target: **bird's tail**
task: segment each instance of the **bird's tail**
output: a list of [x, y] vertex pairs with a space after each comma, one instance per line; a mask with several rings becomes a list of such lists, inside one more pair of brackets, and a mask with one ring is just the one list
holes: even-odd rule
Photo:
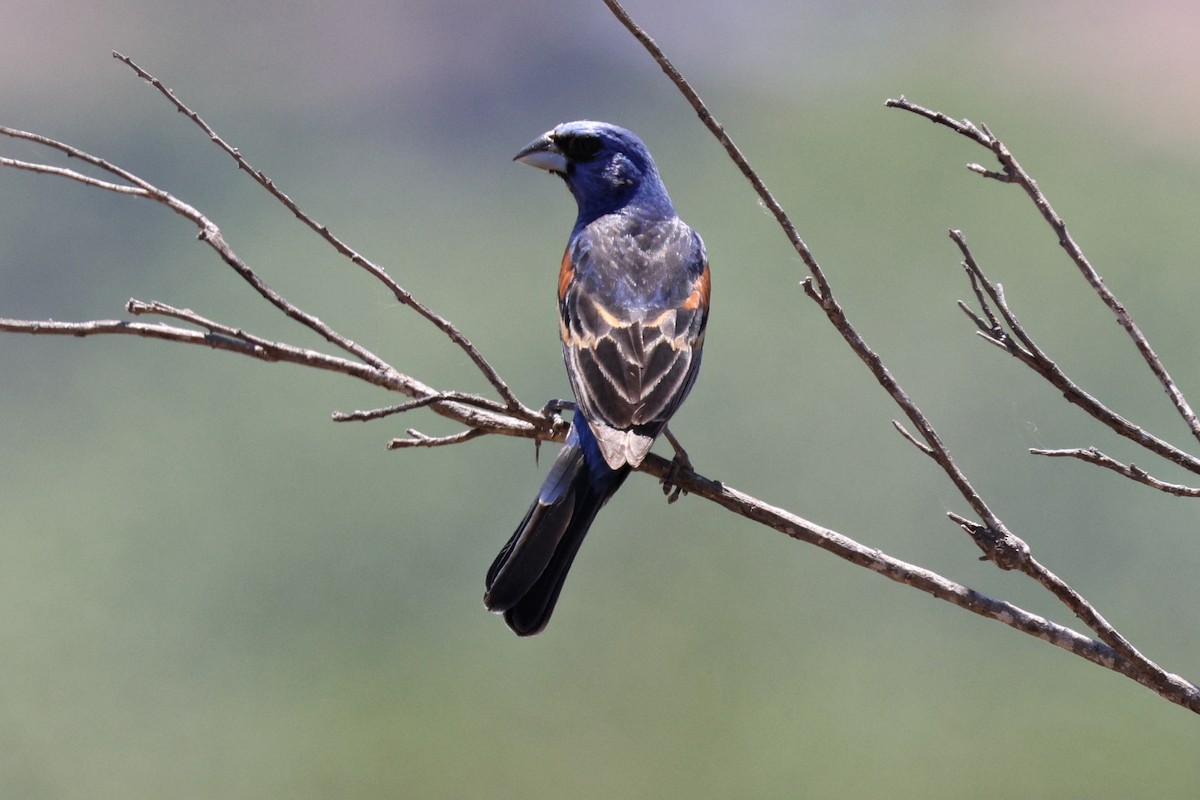
[[512, 536], [496, 558], [487, 574], [484, 604], [489, 611], [503, 613], [506, 623], [517, 635], [526, 636], [540, 632], [548, 622], [572, 562], [598, 511], [623, 482], [629, 471], [628, 467], [599, 474], [590, 469], [581, 446], [573, 434], [559, 453], [534, 502]]

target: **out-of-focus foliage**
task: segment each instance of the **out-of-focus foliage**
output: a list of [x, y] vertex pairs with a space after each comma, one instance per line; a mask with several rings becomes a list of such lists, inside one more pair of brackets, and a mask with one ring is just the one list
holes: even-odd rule
[[[486, 439], [445, 451], [386, 453], [382, 444], [406, 425], [445, 432], [436, 418], [334, 426], [327, 413], [394, 401], [346, 379], [142, 340], [0, 338], [0, 796], [29, 798], [626, 797], [1195, 797], [1200, 781], [1197, 719], [1128, 681], [691, 499], [668, 507], [651, 481], [635, 476], [597, 523], [546, 635], [519, 641], [481, 608], [482, 575], [542, 479], [528, 442]], [[665, 79], [598, 2], [398, 2], [345, 7], [310, 3], [57, 2], [0, 4], [0, 124], [40, 131], [112, 159], [207, 211], [249, 263], [289, 296], [414, 375], [444, 388], [484, 389], [462, 356], [300, 227], [108, 52], [117, 48], [162, 78], [306, 208], [461, 326], [531, 405], [567, 393], [554, 329], [553, 278], [574, 210], [560, 184], [508, 161], [533, 136], [563, 120], [588, 116], [627, 124], [645, 137], [684, 216], [705, 235], [714, 266], [714, 309], [701, 381], [674, 426], [702, 472], [893, 553], [1070, 623], [1039, 590], [986, 564], [942, 512], [966, 510], [948, 485], [889, 425], [896, 412], [800, 291], [801, 267], [746, 186]], [[856, 322], [945, 436], [980, 489], [1043, 561], [1082, 591], [1151, 657], [1192, 678], [1200, 676], [1197, 509], [1077, 463], [1031, 459], [1027, 447], [1095, 445], [1149, 468], [1148, 459], [1089, 424], [1014, 362], [976, 339], [953, 303], [969, 294], [945, 230], [961, 227], [1030, 330], [1086, 387], [1156, 432], [1183, 441], [1184, 430], [1117, 327], [1084, 286], [1024, 197], [961, 169], [986, 153], [881, 103], [897, 93], [991, 125], [1039, 180], [1114, 290], [1126, 301], [1185, 390], [1199, 402], [1196, 253], [1200, 251], [1196, 9], [1177, 4], [904, 3], [898, 5], [762, 2], [630, 5], [705, 96], [797, 221]], [[38, 176], [0, 171], [0, 316], [76, 319], [118, 316], [128, 296], [163, 300], [271, 336], [318, 344], [276, 316], [163, 209]], [[4, 141], [0, 153], [33, 159], [44, 154]]]

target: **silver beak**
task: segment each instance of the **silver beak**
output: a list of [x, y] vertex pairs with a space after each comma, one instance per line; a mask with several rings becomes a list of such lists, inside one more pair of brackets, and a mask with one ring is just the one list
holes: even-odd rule
[[554, 173], [565, 174], [567, 167], [567, 159], [558, 147], [551, 135], [554, 131], [550, 131], [533, 141], [514, 156], [515, 161]]

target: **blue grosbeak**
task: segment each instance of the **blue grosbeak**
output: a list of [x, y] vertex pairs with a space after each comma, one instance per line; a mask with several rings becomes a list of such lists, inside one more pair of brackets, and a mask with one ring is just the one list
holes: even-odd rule
[[578, 215], [562, 261], [558, 285], [558, 306], [565, 365], [577, 404], [568, 436], [535, 500], [486, 575], [485, 606], [503, 615], [510, 629], [522, 636], [539, 633], [547, 624], [572, 561], [597, 513], [643, 458], [691, 389], [699, 368], [708, 312], [710, 279], [705, 248], [700, 237], [678, 217], [647, 147], [629, 130], [601, 122], [579, 121], [561, 124], [520, 150], [514, 160], [560, 175], [578, 204]]

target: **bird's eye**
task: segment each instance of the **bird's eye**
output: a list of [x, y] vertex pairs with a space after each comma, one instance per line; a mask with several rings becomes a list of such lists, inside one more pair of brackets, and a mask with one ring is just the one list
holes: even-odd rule
[[595, 157], [602, 147], [602, 142], [598, 136], [583, 134], [558, 138], [558, 143], [564, 154], [572, 161], [586, 161]]

